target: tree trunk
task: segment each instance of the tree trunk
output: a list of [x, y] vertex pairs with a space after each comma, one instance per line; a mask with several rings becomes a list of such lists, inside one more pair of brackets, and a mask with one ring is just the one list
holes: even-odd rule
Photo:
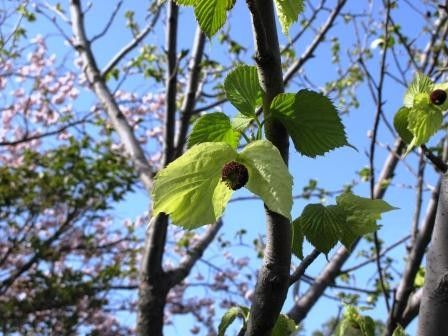
[[427, 259], [425, 282], [420, 309], [418, 333], [419, 336], [446, 336], [448, 329], [448, 174], [445, 174], [442, 181], [434, 229]]
[[[289, 286], [289, 276], [291, 257], [291, 238], [292, 234], [290, 221], [282, 216], [266, 209], [266, 224], [267, 228], [266, 237], [267, 242], [262, 266], [258, 277], [246, 332], [245, 336], [257, 336], [270, 335], [283, 305]], [[276, 30], [274, 10], [272, 0], [247, 0], [247, 4], [251, 13], [256, 47], [256, 59], [260, 83], [265, 93], [263, 104], [264, 119], [266, 123], [266, 138], [278, 148], [286, 164], [288, 163], [289, 138], [286, 130], [282, 124], [269, 119], [269, 109], [272, 99], [278, 94], [283, 92], [283, 80], [278, 39]]]

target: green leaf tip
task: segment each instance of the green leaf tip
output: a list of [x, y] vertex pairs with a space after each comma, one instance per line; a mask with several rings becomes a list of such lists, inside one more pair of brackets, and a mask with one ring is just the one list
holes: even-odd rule
[[283, 33], [287, 35], [290, 27], [293, 23], [297, 21], [299, 14], [303, 12], [304, 8], [304, 0], [276, 0], [274, 1], [277, 13]]
[[227, 12], [232, 9], [235, 3], [235, 0], [195, 0], [194, 3], [194, 10], [196, 18], [202, 31], [210, 38], [218, 32], [222, 27], [225, 23], [227, 18]]
[[286, 128], [293, 141], [297, 151], [306, 156], [314, 158], [319, 155], [323, 155], [327, 152], [343, 146], [349, 146], [343, 125], [336, 109], [330, 99], [320, 93], [308, 90], [302, 90], [295, 94], [288, 93], [276, 95], [271, 104], [271, 116], [281, 121]]
[[220, 112], [214, 112], [201, 116], [195, 123], [187, 143], [189, 148], [197, 144], [205, 142], [224, 142], [228, 144], [233, 148], [237, 147], [239, 142], [240, 134], [237, 130], [235, 130], [228, 116]]
[[301, 245], [304, 237], [318, 250], [327, 255], [339, 240], [349, 250], [353, 244], [360, 236], [376, 231], [378, 227], [377, 222], [380, 218], [382, 213], [396, 209], [382, 200], [374, 200], [357, 196], [350, 192], [346, 192], [337, 197], [336, 201], [336, 205], [325, 206], [321, 204], [310, 204], [305, 207], [300, 217], [293, 221], [293, 227], [294, 231], [293, 240], [293, 251], [298, 258], [303, 258]]
[[243, 115], [247, 117], [255, 117], [256, 108], [262, 104], [262, 90], [259, 81], [256, 67], [245, 65], [239, 65], [228, 74], [224, 82], [224, 88], [227, 97], [233, 106]]

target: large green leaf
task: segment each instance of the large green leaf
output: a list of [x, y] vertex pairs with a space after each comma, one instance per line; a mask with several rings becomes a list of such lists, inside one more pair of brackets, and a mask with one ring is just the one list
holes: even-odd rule
[[252, 117], [255, 116], [255, 111], [257, 107], [261, 105], [262, 90], [260, 86], [256, 67], [244, 65], [240, 65], [228, 74], [225, 80], [224, 85], [226, 95], [230, 102], [237, 108], [239, 112], [248, 117]]
[[302, 90], [295, 94], [281, 94], [276, 96], [271, 104], [271, 112], [273, 117], [279, 119], [287, 129], [294, 143], [296, 149], [304, 155], [311, 157], [322, 155], [331, 150], [348, 144], [344, 128], [336, 109], [330, 100], [322, 94], [306, 90]]
[[189, 229], [195, 228], [202, 225], [214, 223], [221, 215], [232, 193], [230, 189], [225, 187], [224, 183], [220, 181], [222, 168], [224, 164], [235, 159], [237, 154], [234, 149], [227, 144], [217, 142], [215, 143], [204, 143], [194, 146], [183, 155], [159, 172], [155, 179], [152, 195], [154, 216], [161, 212], [170, 214], [173, 223]]
[[237, 317], [240, 317], [243, 321], [245, 327], [246, 323], [246, 320], [248, 316], [249, 312], [249, 310], [247, 307], [239, 306], [229, 308], [225, 314], [224, 314], [218, 327], [218, 336], [225, 336], [225, 332], [227, 329], [233, 322]]
[[321, 252], [327, 254], [335, 244], [339, 241], [348, 249], [350, 249], [354, 241], [362, 235], [376, 231], [378, 227], [377, 220], [381, 218], [381, 214], [388, 211], [396, 209], [382, 200], [373, 200], [357, 196], [350, 192], [346, 192], [336, 198], [337, 204], [326, 206], [319, 204], [310, 204], [305, 207], [300, 217], [293, 221], [293, 227], [294, 231], [293, 242], [293, 252], [300, 257], [301, 256], [302, 234], [317, 249]]
[[337, 205], [341, 207], [346, 212], [346, 222], [341, 232], [340, 240], [348, 250], [356, 239], [365, 234], [375, 232], [378, 228], [377, 222], [381, 217], [382, 213], [397, 209], [383, 200], [378, 200], [380, 199], [373, 200], [355, 195], [350, 192], [345, 192], [336, 198]]
[[194, 145], [205, 142], [224, 142], [235, 148], [237, 147], [240, 135], [234, 130], [229, 118], [224, 113], [218, 112], [207, 114], [197, 120], [188, 139], [188, 147], [192, 147]]
[[424, 96], [418, 97], [416, 98], [421, 98], [420, 101], [419, 107], [413, 108], [409, 111], [408, 118], [408, 128], [413, 135], [412, 141], [408, 147], [408, 151], [414, 147], [414, 146], [418, 146], [426, 143], [432, 135], [433, 135], [438, 131], [442, 124], [443, 119], [443, 115], [441, 111], [428, 105], [424, 108], [422, 108], [422, 101], [426, 100]]
[[298, 328], [294, 320], [293, 320], [286, 315], [284, 314], [280, 314], [278, 318], [271, 334], [273, 336], [289, 336], [293, 334]]
[[198, 22], [202, 30], [208, 37], [212, 37], [224, 24], [226, 20], [227, 16], [227, 11], [233, 7], [235, 0], [196, 0], [194, 6], [195, 4], [195, 15]]
[[304, 9], [304, 0], [275, 0], [275, 5], [282, 29], [283, 33], [287, 34], [291, 25], [298, 20], [298, 16]]
[[280, 214], [289, 219], [292, 206], [292, 177], [289, 173], [288, 169], [283, 160], [278, 149], [267, 140], [259, 140], [251, 143], [239, 154], [237, 160], [244, 164], [247, 168], [249, 173], [249, 179], [246, 187], [252, 192], [262, 198], [268, 208], [272, 211]]
[[306, 206], [298, 220], [300, 227], [306, 238], [314, 247], [326, 255], [334, 247], [342, 234], [346, 219], [343, 209], [333, 205], [331, 206], [324, 206], [321, 204], [310, 204]]
[[404, 97], [404, 105], [410, 108], [414, 107], [414, 101], [417, 94], [424, 93], [429, 95], [433, 88], [433, 83], [429, 77], [421, 73], [417, 73], [407, 90]]
[[394, 126], [399, 135], [403, 141], [409, 144], [412, 140], [413, 138], [413, 134], [409, 131], [408, 127], [409, 125], [408, 118], [410, 110], [410, 108], [402, 106], [397, 112], [394, 117]]

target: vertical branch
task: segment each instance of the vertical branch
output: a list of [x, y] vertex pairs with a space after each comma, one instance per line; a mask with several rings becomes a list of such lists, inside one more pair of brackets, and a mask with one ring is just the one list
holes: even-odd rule
[[[167, 215], [161, 214], [152, 219], [145, 242], [142, 263], [140, 271], [140, 277], [138, 303], [137, 334], [141, 336], [157, 336], [162, 335], [163, 329], [163, 313], [166, 301], [166, 297], [169, 287], [165, 279], [165, 275], [163, 269], [163, 255], [165, 247], [167, 233], [168, 219]], [[166, 41], [167, 58], [168, 62], [166, 85], [166, 103], [165, 120], [164, 141], [165, 145], [164, 152], [164, 165], [166, 165], [173, 159], [174, 147], [175, 116], [176, 112], [177, 60], [177, 38], [178, 16], [178, 7], [172, 0], [167, 3], [168, 9], [168, 15]]]
[[167, 165], [172, 159], [174, 148], [174, 139], [175, 123], [176, 105], [177, 83], [177, 37], [178, 15], [178, 7], [174, 1], [168, 1], [168, 22], [166, 38], [167, 62], [166, 95], [165, 131], [164, 138], [165, 149], [164, 154], [165, 154], [164, 165]]
[[[267, 231], [266, 236], [266, 248], [264, 252], [263, 264], [259, 272], [247, 328], [245, 336], [253, 336], [270, 335], [283, 305], [289, 285], [289, 273], [291, 258], [291, 225], [288, 219], [266, 208]], [[284, 126], [280, 123], [270, 119], [270, 103], [276, 95], [283, 92], [283, 81], [278, 38], [276, 28], [274, 9], [272, 0], [246, 0], [251, 14], [256, 48], [256, 61], [261, 85], [264, 91], [263, 106], [266, 138], [278, 148], [286, 165], [288, 161], [289, 138]]]
[[200, 66], [204, 52], [205, 40], [205, 35], [198, 26], [196, 30], [194, 43], [193, 46], [192, 57], [189, 64], [190, 74], [182, 107], [181, 108], [181, 117], [180, 130], [177, 138], [176, 147], [176, 156], [180, 156], [182, 154], [186, 140], [191, 117], [195, 106], [197, 93], [199, 82], [201, 66]]
[[[371, 199], [374, 199], [375, 179], [374, 162], [376, 141], [379, 125], [380, 117], [382, 113], [383, 99], [383, 87], [386, 70], [386, 60], [389, 42], [389, 26], [391, 5], [389, 1], [385, 1], [386, 11], [386, 17], [384, 31], [384, 42], [382, 52], [382, 56], [380, 64], [380, 68], [379, 81], [377, 87], [377, 108], [374, 120], [373, 134], [371, 139], [369, 159], [371, 179], [370, 180], [370, 189]], [[387, 310], [390, 311], [389, 295], [386, 286], [380, 258], [381, 250], [381, 244], [380, 244], [377, 232], [374, 232], [374, 243], [375, 247], [376, 263], [382, 292], [383, 292], [385, 302]]]

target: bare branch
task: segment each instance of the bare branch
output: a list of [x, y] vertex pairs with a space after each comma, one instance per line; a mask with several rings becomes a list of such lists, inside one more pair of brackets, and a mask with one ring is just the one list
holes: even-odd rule
[[181, 261], [179, 266], [173, 270], [169, 271], [166, 273], [168, 281], [172, 288], [186, 278], [195, 264], [202, 256], [204, 252], [216, 236], [223, 224], [221, 218], [216, 224], [211, 225], [204, 235], [200, 239], [188, 252], [188, 255]]
[[73, 33], [76, 40], [74, 44], [76, 49], [82, 58], [83, 63], [87, 78], [93, 89], [96, 95], [104, 107], [110, 119], [115, 130], [118, 134], [127, 152], [130, 156], [147, 190], [151, 190], [154, 172], [152, 168], [149, 164], [141, 147], [131, 127], [123, 114], [120, 110], [117, 103], [106, 84], [104, 78], [100, 73], [89, 42], [86, 36], [83, 13], [81, 7], [80, 0], [71, 0], [70, 7]]
[[292, 285], [299, 280], [304, 274], [306, 270], [317, 258], [320, 254], [319, 250], [314, 249], [309, 255], [305, 257], [298, 267], [293, 272], [290, 277], [289, 285], [291, 286]]
[[125, 57], [151, 32], [158, 20], [161, 10], [161, 4], [157, 9], [155, 13], [151, 22], [147, 24], [147, 26], [131, 41], [118, 52], [101, 71], [101, 75], [104, 77], [117, 66], [120, 61]]
[[92, 37], [91, 42], [92, 43], [96, 41], [98, 39], [104, 36], [107, 32], [111, 26], [118, 12], [122, 5], [123, 1], [124, 0], [120, 0], [116, 5], [114, 10], [111, 15], [108, 21], [102, 31], [96, 35]]

